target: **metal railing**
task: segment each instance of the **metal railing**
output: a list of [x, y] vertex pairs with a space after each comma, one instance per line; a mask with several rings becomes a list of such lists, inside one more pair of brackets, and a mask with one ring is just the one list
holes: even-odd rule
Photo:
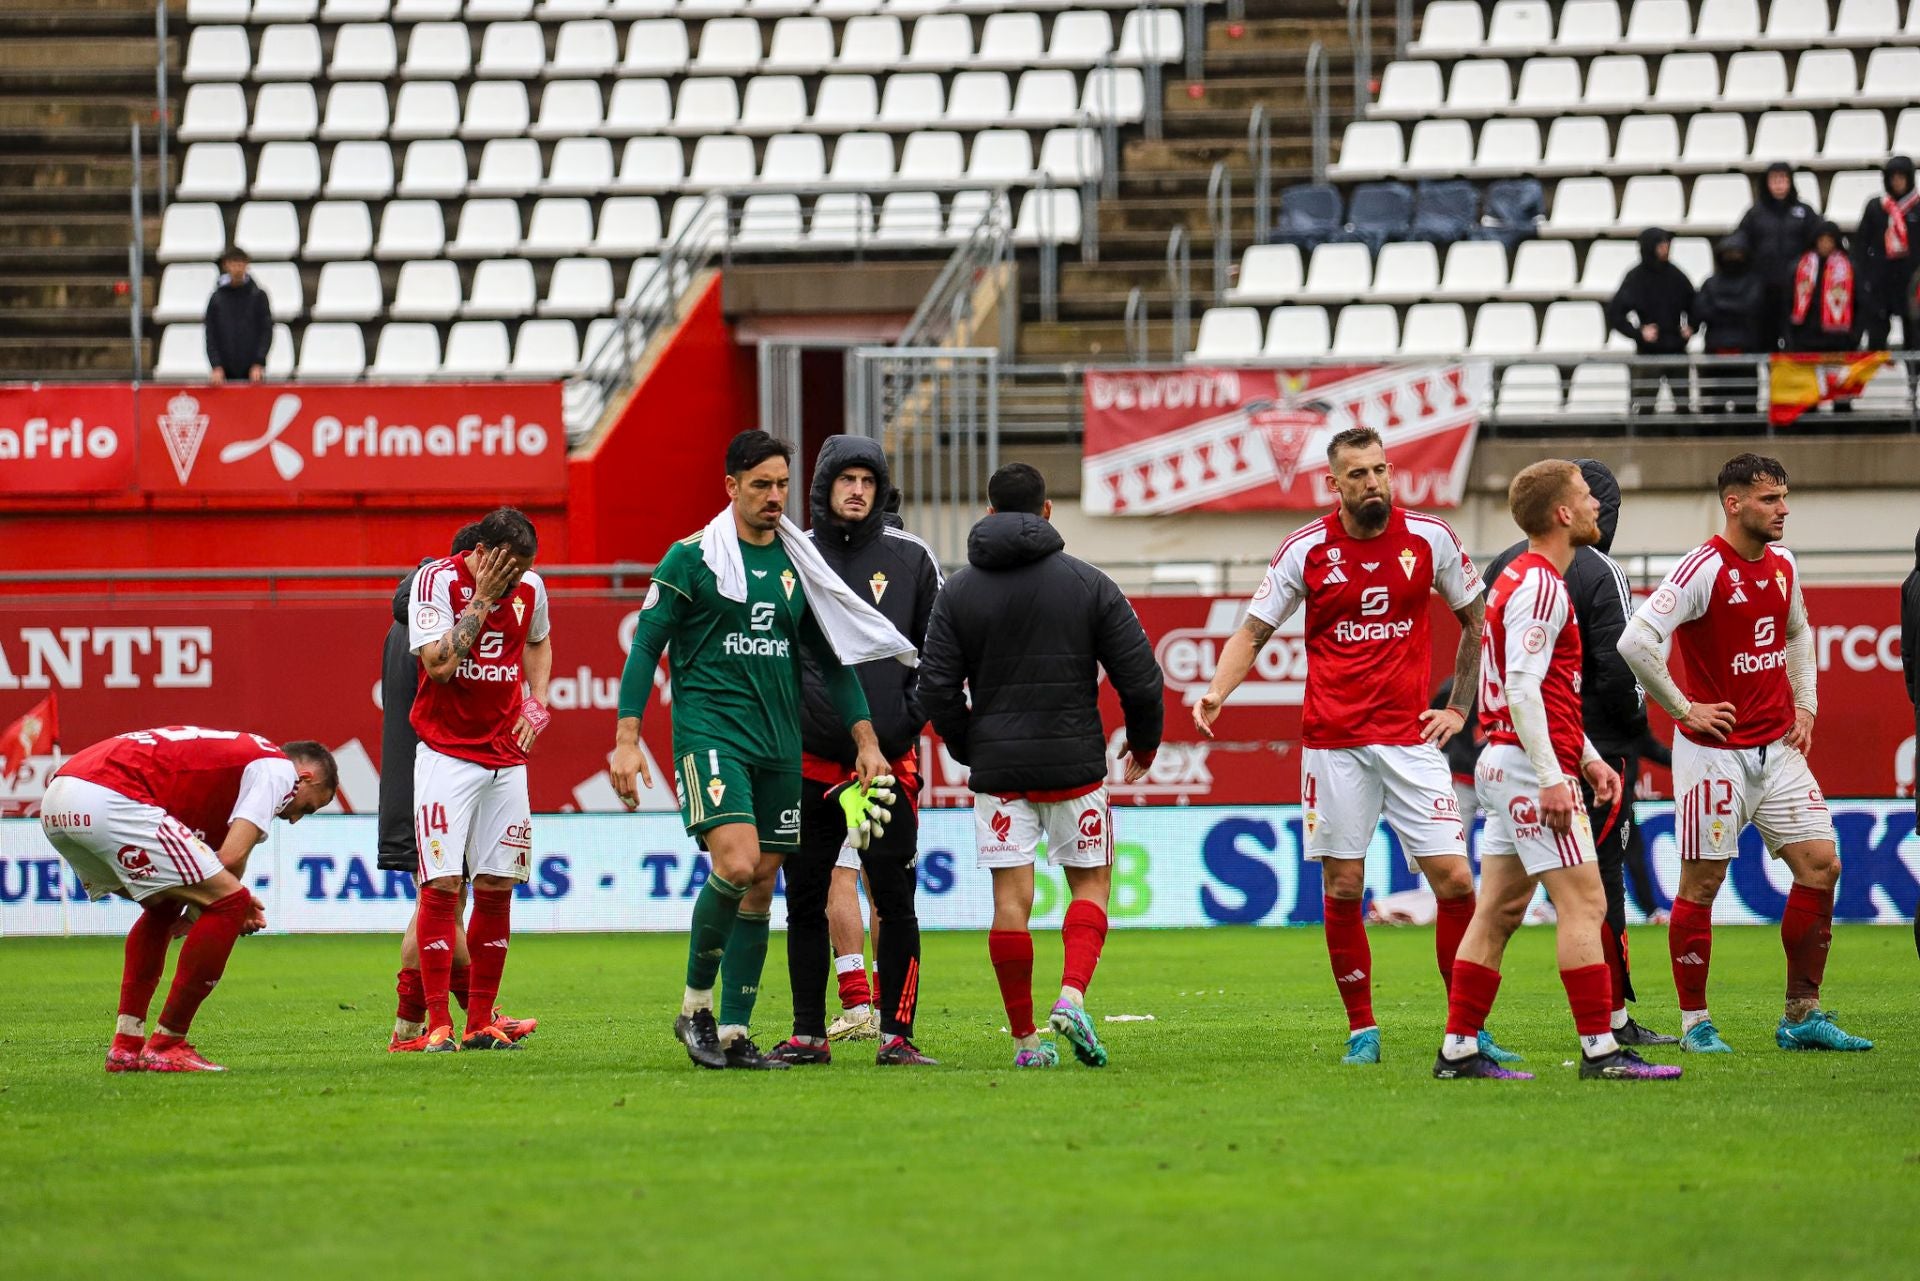
[[1311, 137], [1313, 182], [1326, 183], [1330, 159], [1330, 111], [1329, 66], [1323, 43], [1315, 40], [1309, 48], [1305, 64], [1305, 91], [1312, 114]]
[[1371, 101], [1372, 28], [1371, 0], [1348, 0], [1347, 7], [1348, 34], [1353, 60], [1353, 114], [1355, 119], [1364, 119], [1369, 112]]
[[1186, 0], [1184, 8], [1184, 44], [1185, 76], [1190, 81], [1198, 81], [1204, 78], [1205, 14], [1206, 0]]
[[[984, 276], [1013, 261], [1011, 234], [1002, 205], [995, 201], [964, 243], [957, 247], [895, 344], [903, 348], [936, 348], [956, 339], [971, 342], [967, 329], [973, 317], [975, 291]], [[1003, 296], [999, 309], [1001, 320], [1000, 346], [1010, 349], [1013, 343], [1015, 309]]]
[[1265, 244], [1271, 229], [1271, 167], [1272, 153], [1271, 124], [1264, 104], [1256, 104], [1250, 112], [1248, 127], [1248, 151], [1253, 184], [1253, 219], [1252, 244]]
[[998, 402], [1002, 353], [997, 348], [955, 347], [874, 347], [854, 349], [848, 418], [849, 431], [879, 441], [888, 454], [892, 478], [906, 497], [901, 514], [906, 526], [933, 546], [944, 564], [964, 561], [967, 531], [985, 504], [986, 480], [999, 465]]
[[1159, 34], [1156, 19], [1160, 6], [1155, 0], [1147, 0], [1135, 9], [1141, 16], [1144, 35], [1142, 48], [1143, 130], [1145, 137], [1151, 140], [1160, 140], [1163, 135], [1163, 69], [1158, 55]]
[[1400, 60], [1407, 58], [1407, 51], [1412, 39], [1413, 13], [1413, 0], [1397, 0], [1396, 11], [1395, 50], [1395, 59]]
[[158, 211], [164, 215], [169, 197], [169, 134], [171, 122], [167, 58], [168, 24], [167, 0], [156, 0], [156, 60], [155, 69], [156, 91], [155, 122], [157, 127]]
[[1129, 359], [1136, 362], [1143, 362], [1149, 358], [1149, 318], [1144, 290], [1136, 285], [1129, 291], [1123, 315], [1123, 320]]
[[1171, 294], [1171, 346], [1176, 359], [1191, 348], [1191, 252], [1189, 236], [1184, 225], [1178, 225], [1170, 231], [1165, 255], [1167, 272]]
[[1209, 177], [1207, 204], [1209, 231], [1212, 238], [1212, 297], [1216, 304], [1225, 297], [1233, 261], [1233, 198], [1231, 173], [1224, 160], [1215, 163]]

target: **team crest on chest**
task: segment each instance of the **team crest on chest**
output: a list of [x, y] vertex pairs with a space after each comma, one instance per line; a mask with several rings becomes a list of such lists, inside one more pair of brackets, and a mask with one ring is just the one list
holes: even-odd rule
[[1784, 598], [1788, 593], [1788, 584], [1787, 577], [1783, 570], [1776, 570], [1774, 580]]
[[1410, 580], [1417, 564], [1417, 556], [1413, 548], [1403, 548], [1398, 558], [1400, 564], [1406, 577]]
[[796, 580], [794, 573], [790, 568], [782, 571], [780, 577], [780, 582], [787, 600], [791, 600]]
[[877, 571], [869, 578], [869, 587], [876, 606], [880, 603], [888, 586], [887, 576], [882, 572]]
[[524, 622], [525, 608], [525, 601], [517, 597], [511, 602], [516, 624]]

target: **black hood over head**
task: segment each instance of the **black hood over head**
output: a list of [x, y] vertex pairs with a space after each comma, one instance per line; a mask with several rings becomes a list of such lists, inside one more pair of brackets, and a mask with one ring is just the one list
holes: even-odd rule
[[1663, 242], [1670, 242], [1673, 234], [1660, 227], [1649, 227], [1641, 232], [1638, 238], [1641, 262], [1650, 265], [1658, 261], [1656, 255], [1657, 246]]
[[1716, 266], [1722, 271], [1745, 272], [1751, 263], [1751, 246], [1747, 237], [1743, 232], [1737, 230], [1718, 240], [1715, 247]]
[[[1768, 167], [1760, 182], [1755, 198], [1756, 202], [1777, 209], [1783, 209], [1799, 200], [1798, 192], [1792, 184], [1793, 170], [1789, 164], [1776, 161]], [[1788, 190], [1784, 197], [1775, 197], [1771, 192], [1769, 184], [1770, 176], [1777, 172], [1784, 174], [1789, 178]]]
[[1891, 178], [1896, 174], [1904, 175], [1906, 179], [1906, 190], [1901, 195], [1911, 193], [1915, 186], [1915, 162], [1905, 155], [1894, 155], [1883, 168], [1883, 185], [1888, 194], [1893, 194]]
[[1592, 493], [1600, 505], [1598, 520], [1601, 536], [1597, 549], [1604, 553], [1610, 551], [1616, 532], [1621, 504], [1621, 490], [1613, 473], [1603, 462], [1593, 459], [1578, 459], [1574, 462], [1580, 469]]
[[[843, 546], [862, 546], [879, 536], [885, 525], [887, 499], [891, 490], [890, 475], [884, 451], [878, 442], [866, 437], [834, 434], [824, 442], [815, 463], [809, 495], [811, 518], [816, 538], [835, 541]], [[876, 482], [876, 496], [866, 515], [858, 521], [849, 522], [834, 516], [831, 510], [832, 484], [839, 474], [852, 467], [863, 467], [873, 472]]]
[[1064, 540], [1049, 522], [1039, 515], [1015, 512], [996, 512], [985, 517], [971, 529], [968, 540], [968, 562], [982, 571], [1010, 570], [1037, 562], [1064, 550]]
[[1845, 237], [1837, 224], [1829, 220], [1823, 220], [1816, 225], [1808, 247], [1813, 250], [1816, 246], [1811, 242], [1817, 242], [1821, 236], [1831, 236], [1836, 243], [1835, 253], [1844, 253], [1847, 247]]

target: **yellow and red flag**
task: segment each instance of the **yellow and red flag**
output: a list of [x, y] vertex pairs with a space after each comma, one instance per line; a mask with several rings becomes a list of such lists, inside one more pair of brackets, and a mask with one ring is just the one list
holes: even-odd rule
[[1887, 351], [1870, 352], [1778, 353], [1771, 357], [1769, 421], [1774, 427], [1794, 423], [1802, 414], [1820, 404], [1856, 398], [1879, 369], [1891, 358]]

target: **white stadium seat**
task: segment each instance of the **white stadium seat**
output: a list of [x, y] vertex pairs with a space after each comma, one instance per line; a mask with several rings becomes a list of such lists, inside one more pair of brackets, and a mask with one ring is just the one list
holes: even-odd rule
[[1466, 120], [1422, 120], [1414, 124], [1403, 172], [1411, 176], [1437, 177], [1468, 173], [1473, 168], [1473, 146], [1472, 129]]
[[1553, 42], [1557, 50], [1581, 53], [1603, 53], [1618, 47], [1623, 36], [1623, 26], [1619, 0], [1568, 0], [1561, 8], [1559, 24]]
[[1873, 49], [1869, 55], [1860, 91], [1854, 100], [1858, 105], [1902, 106], [1920, 94], [1920, 49], [1912, 46], [1890, 46]]
[[1373, 276], [1372, 256], [1366, 244], [1355, 242], [1321, 244], [1315, 248], [1307, 267], [1306, 280], [1296, 296], [1303, 301], [1345, 302], [1358, 299], [1368, 292]]
[[878, 121], [883, 128], [905, 130], [929, 127], [938, 123], [946, 114], [945, 91], [941, 77], [934, 73], [912, 72], [889, 76], [880, 102]]
[[1841, 0], [1834, 26], [1835, 40], [1858, 44], [1880, 44], [1897, 38], [1900, 26], [1897, 0]]
[[1532, 304], [1513, 302], [1493, 302], [1481, 306], [1476, 312], [1468, 350], [1475, 355], [1500, 357], [1533, 354], [1537, 344], [1536, 314]]
[[447, 246], [446, 253], [453, 258], [491, 258], [512, 254], [520, 248], [522, 233], [518, 204], [509, 198], [469, 199], [462, 205], [453, 242]]
[[1331, 347], [1330, 325], [1328, 315], [1324, 306], [1278, 306], [1269, 314], [1266, 338], [1261, 352], [1262, 356], [1272, 358], [1315, 358], [1327, 355]]
[[328, 76], [331, 81], [358, 80], [386, 80], [394, 76], [399, 65], [394, 29], [385, 22], [367, 22], [343, 25], [334, 32]]
[[385, 85], [368, 82], [343, 82], [333, 84], [327, 93], [325, 114], [318, 130], [321, 140], [385, 138], [391, 125], [389, 101]]
[[255, 201], [242, 206], [236, 216], [233, 242], [251, 257], [268, 261], [290, 259], [298, 253], [300, 245], [299, 221], [292, 203], [283, 201]]
[[885, 133], [855, 132], [840, 135], [836, 141], [829, 176], [831, 182], [877, 186], [889, 184], [895, 179], [895, 152], [892, 138]]
[[1612, 181], [1605, 178], [1575, 177], [1560, 180], [1555, 186], [1550, 206], [1540, 229], [1542, 235], [1582, 237], [1611, 230], [1616, 224], [1615, 190]]
[[1549, 128], [1540, 169], [1541, 173], [1588, 173], [1606, 170], [1611, 160], [1611, 143], [1607, 122], [1602, 118], [1594, 116], [1566, 115], [1554, 119]]
[[794, 248], [802, 242], [804, 234], [803, 222], [798, 196], [784, 194], [762, 194], [748, 197], [743, 203], [733, 242], [736, 247], [769, 249]]
[[833, 133], [864, 128], [874, 123], [878, 117], [878, 92], [874, 78], [864, 74], [834, 74], [823, 77], [817, 90], [810, 124], [823, 132]]
[[943, 225], [939, 197], [932, 193], [894, 191], [884, 196], [875, 232], [875, 240], [891, 244], [930, 244], [942, 239]]
[[[274, 83], [261, 86], [256, 95], [253, 124], [247, 136], [254, 141], [304, 141], [314, 136], [318, 127], [318, 104], [311, 83]], [[239, 89], [230, 85], [195, 86], [200, 90]], [[188, 106], [192, 106], [190, 90]]]
[[1394, 175], [1405, 166], [1401, 127], [1394, 122], [1355, 121], [1345, 127], [1339, 151], [1339, 159], [1330, 166], [1329, 175], [1338, 178], [1358, 178]]
[[301, 257], [308, 260], [321, 261], [363, 258], [372, 251], [373, 229], [368, 205], [360, 200], [323, 201], [315, 205], [310, 213]]
[[627, 141], [622, 153], [616, 189], [627, 192], [662, 192], [671, 190], [682, 182], [685, 172], [685, 155], [680, 141], [673, 138], [635, 137]]
[[529, 80], [539, 77], [546, 64], [546, 42], [541, 23], [529, 22], [492, 22], [483, 27], [478, 60], [472, 73], [482, 79], [500, 79]]
[[204, 316], [212, 292], [217, 284], [220, 269], [213, 263], [182, 263], [168, 265], [162, 273], [152, 315], [154, 322], [165, 324], [198, 320]]
[[[1783, 161], [1795, 165], [1816, 163], [1821, 154], [1813, 112], [1806, 111], [1770, 111], [1761, 116], [1755, 128], [1750, 157], [1744, 158], [1747, 163]], [[1852, 112], [1854, 118], [1869, 116], [1880, 125], [1879, 145], [1864, 158], [1876, 158], [1884, 154], [1884, 116], [1878, 111]], [[1845, 144], [1850, 122], [1843, 119], [1840, 123], [1840, 139]], [[1832, 121], [1830, 117], [1830, 137], [1832, 132]], [[1740, 167], [1738, 162], [1728, 167]]]
[[1638, 106], [1647, 100], [1650, 83], [1645, 59], [1638, 55], [1605, 55], [1594, 58], [1588, 66], [1586, 86], [1582, 101], [1588, 110], [1622, 110]]
[[555, 143], [546, 177], [540, 188], [543, 193], [597, 195], [611, 188], [615, 178], [615, 159], [611, 142], [602, 138], [567, 138]]
[[1577, 355], [1603, 349], [1606, 340], [1607, 328], [1600, 302], [1560, 300], [1549, 303], [1542, 318], [1538, 350], [1545, 355]]
[[374, 248], [375, 256], [382, 259], [405, 259], [438, 257], [444, 248], [445, 224], [439, 204], [436, 200], [393, 200], [382, 208], [379, 236]]
[[604, 125], [603, 102], [599, 84], [592, 80], [556, 80], [548, 83], [542, 91], [538, 118], [529, 131], [535, 138], [550, 139], [601, 133]]
[[960, 180], [964, 171], [963, 143], [959, 134], [951, 131], [921, 131], [908, 135], [901, 150], [898, 177], [901, 182], [954, 182]]
[[203, 328], [201, 324], [171, 324], [162, 329], [153, 373], [156, 378], [174, 380], [203, 380], [210, 372]]
[[605, 122], [600, 132], [620, 137], [659, 132], [670, 127], [672, 118], [672, 102], [667, 80], [658, 78], [616, 80], [608, 98]]
[[620, 70], [621, 76], [662, 76], [677, 75], [685, 70], [690, 59], [686, 25], [679, 18], [659, 18], [636, 21], [629, 27], [625, 54]]
[[642, 196], [614, 196], [602, 201], [599, 220], [591, 245], [591, 252], [608, 257], [628, 257], [655, 251], [661, 242], [661, 221], [658, 202], [655, 198]]
[[572, 257], [556, 260], [550, 276], [547, 295], [538, 308], [540, 315], [588, 318], [612, 314], [614, 307], [614, 281], [611, 266], [604, 258]]
[[1730, 108], [1763, 108], [1775, 104], [1788, 96], [1789, 83], [1786, 61], [1781, 53], [1774, 51], [1747, 51], [1732, 55], [1727, 64], [1725, 79], [1720, 95], [1720, 104]]
[[577, 329], [570, 320], [549, 320], [529, 320], [519, 326], [510, 372], [522, 377], [555, 377], [571, 372], [580, 362]]
[[318, 28], [310, 25], [269, 26], [262, 33], [252, 69], [252, 78], [257, 81], [312, 81], [320, 75], [322, 64], [321, 44]]
[[429, 378], [438, 373], [441, 359], [439, 335], [436, 325], [415, 322], [388, 323], [381, 328], [368, 376], [376, 379], [415, 380]]
[[977, 52], [968, 64], [976, 67], [1020, 70], [1040, 62], [1044, 55], [1044, 40], [1039, 14], [1031, 11], [1017, 12], [994, 12], [987, 17]]
[[1103, 168], [1103, 158], [1099, 138], [1092, 129], [1060, 128], [1051, 130], [1044, 136], [1037, 166], [1055, 182], [1065, 185], [1075, 185], [1101, 178]]
[[1576, 286], [1576, 269], [1574, 247], [1570, 241], [1556, 239], [1541, 239], [1522, 242], [1515, 250], [1510, 281], [1503, 294], [1508, 298], [1550, 301], [1571, 294]]
[[864, 244], [873, 238], [874, 222], [871, 198], [865, 193], [826, 193], [817, 198], [809, 214], [807, 239], [808, 245], [833, 245]]
[[1498, 113], [1509, 105], [1512, 95], [1511, 74], [1505, 61], [1488, 60], [1465, 60], [1455, 64], [1450, 77], [1446, 106], [1449, 113], [1467, 115], [1486, 115]]
[[410, 28], [405, 59], [400, 74], [407, 79], [461, 79], [472, 71], [472, 52], [468, 29], [464, 24], [455, 22], [422, 22]]
[[507, 369], [510, 358], [506, 325], [496, 320], [464, 320], [455, 323], [449, 330], [441, 373], [449, 377], [496, 378]]
[[1005, 73], [998, 71], [964, 71], [954, 77], [943, 123], [960, 128], [983, 128], [1005, 121], [1011, 111], [1011, 89]]
[[1498, 296], [1506, 287], [1508, 276], [1507, 250], [1499, 241], [1459, 241], [1448, 247], [1441, 278], [1435, 292], [1436, 297], [1470, 299]]
[[1757, 0], [1702, 0], [1696, 22], [1693, 43], [1704, 46], [1726, 48], [1747, 46], [1757, 42], [1760, 36], [1760, 20]]
[[302, 379], [329, 380], [350, 380], [359, 378], [365, 371], [365, 351], [363, 331], [359, 324], [340, 322], [320, 322], [307, 325], [301, 340], [296, 376]]
[[[1693, 110], [1721, 105], [1722, 98], [1719, 62], [1714, 54], [1703, 52], [1675, 52], [1660, 60], [1658, 74], [1650, 106], [1671, 110]], [[1763, 76], [1767, 69], [1756, 64], [1750, 73]], [[1782, 88], [1785, 83], [1782, 71]]]
[[321, 269], [310, 314], [312, 319], [320, 321], [368, 321], [378, 318], [385, 306], [379, 268], [374, 262], [327, 262]]
[[457, 140], [427, 140], [408, 143], [396, 192], [403, 197], [427, 197], [450, 198], [465, 194], [469, 181], [466, 146]]
[[1634, 229], [1659, 226], [1671, 229], [1681, 220], [1684, 206], [1684, 197], [1680, 179], [1672, 176], [1639, 174], [1629, 178], [1623, 188], [1618, 220], [1620, 227]]
[[535, 202], [527, 221], [526, 233], [519, 252], [535, 258], [563, 258], [577, 253], [594, 238], [591, 201], [581, 197], [545, 197]]
[[1742, 167], [1751, 153], [1745, 119], [1737, 113], [1706, 112], [1693, 115], [1688, 122], [1680, 159], [1685, 168], [1700, 170], [1714, 170]]
[[1687, 45], [1692, 38], [1693, 24], [1688, 0], [1633, 0], [1622, 47], [1660, 53]]
[[1522, 68], [1515, 96], [1515, 110], [1526, 113], [1546, 115], [1575, 110], [1581, 98], [1582, 87], [1578, 61], [1565, 57], [1538, 57], [1528, 59]]
[[836, 70], [878, 72], [893, 70], [903, 62], [905, 48], [899, 19], [891, 15], [854, 16], [846, 24], [842, 33], [839, 54], [835, 64]]
[[239, 144], [206, 142], [189, 145], [185, 150], [180, 179], [173, 194], [181, 200], [231, 200], [239, 197], [247, 188], [247, 172], [244, 154]]
[[449, 81], [413, 81], [400, 86], [395, 101], [391, 137], [396, 140], [407, 140], [454, 137], [459, 127], [460, 105], [456, 87]]
[[913, 25], [911, 40], [903, 65], [914, 70], [950, 70], [970, 63], [973, 51], [971, 20], [963, 14], [937, 14], [919, 18]]
[[1382, 304], [1356, 304], [1342, 307], [1335, 322], [1333, 342], [1329, 354], [1335, 357], [1379, 358], [1393, 356], [1399, 348], [1399, 318], [1395, 308]]
[[1409, 47], [1409, 51], [1420, 54], [1458, 54], [1479, 50], [1485, 43], [1484, 17], [1478, 0], [1436, 0], [1425, 7], [1419, 36]]
[[1485, 45], [1487, 49], [1505, 54], [1526, 54], [1546, 49], [1553, 43], [1553, 17], [1546, 0], [1496, 0], [1489, 20]]
[[1494, 416], [1501, 419], [1551, 417], [1562, 412], [1562, 389], [1558, 368], [1551, 365], [1524, 363], [1507, 365], [1501, 372], [1499, 389], [1494, 408]]
[[321, 182], [319, 152], [313, 143], [281, 141], [266, 143], [258, 153], [251, 193], [255, 199], [310, 199], [319, 193]]
[[567, 21], [558, 28], [553, 56], [546, 67], [546, 75], [556, 78], [597, 77], [612, 75], [620, 62], [620, 52], [615, 24], [605, 19]]
[[1290, 244], [1250, 245], [1243, 254], [1237, 283], [1227, 292], [1230, 298], [1258, 303], [1271, 303], [1285, 301], [1296, 297], [1303, 283], [1302, 264], [1298, 247]]
[[786, 133], [770, 137], [766, 143], [757, 180], [762, 184], [792, 186], [816, 184], [825, 180], [826, 161], [823, 141], [819, 135], [811, 133]]
[[1388, 65], [1382, 75], [1380, 89], [1372, 114], [1377, 117], [1420, 118], [1434, 113], [1441, 108], [1445, 100], [1444, 85], [1439, 64], [1431, 61], [1395, 61]]
[[674, 117], [670, 131], [681, 135], [696, 136], [726, 132], [734, 127], [739, 117], [739, 100], [737, 82], [730, 77], [720, 76], [689, 77], [682, 81], [676, 101]]
[[530, 131], [531, 113], [525, 85], [518, 81], [483, 81], [475, 83], [468, 91], [465, 111], [458, 135], [464, 139], [483, 139], [524, 136]]
[[1710, 234], [1719, 234], [1733, 229], [1751, 203], [1752, 192], [1751, 181], [1744, 174], [1706, 174], [1695, 179], [1684, 220], [1664, 221], [1659, 225]]
[[1467, 324], [1464, 310], [1458, 303], [1417, 303], [1409, 307], [1403, 322], [1399, 352], [1401, 356], [1423, 357], [1463, 353], [1467, 343]]
[[538, 141], [528, 138], [491, 140], [484, 144], [478, 168], [469, 189], [470, 193], [494, 196], [521, 196], [529, 194], [539, 188], [544, 177]]
[[1481, 127], [1477, 150], [1472, 161], [1472, 171], [1476, 176], [1491, 177], [1531, 174], [1540, 167], [1542, 152], [1539, 122], [1531, 118], [1502, 118], [1487, 121]]
[[699, 139], [695, 144], [685, 181], [688, 187], [698, 189], [720, 186], [737, 186], [751, 183], [756, 175], [754, 150], [752, 140], [742, 137], [711, 135]]
[[823, 17], [813, 16], [783, 17], [775, 24], [763, 70], [811, 74], [822, 71], [834, 62], [835, 50], [831, 21]]
[[533, 265], [524, 259], [491, 259], [477, 263], [461, 313], [465, 317], [508, 318], [531, 314], [536, 306], [537, 298]]
[[1076, 113], [1076, 86], [1073, 72], [1061, 70], [1033, 70], [1022, 74], [1015, 89], [1009, 122], [1026, 127], [1039, 127], [1071, 121]]
[[761, 36], [758, 22], [751, 18], [722, 18], [705, 23], [702, 28], [695, 57], [691, 69], [694, 74], [738, 74], [752, 71], [758, 67], [762, 57]]
[[1202, 313], [1192, 356], [1198, 360], [1232, 360], [1259, 357], [1262, 345], [1262, 329], [1260, 315], [1256, 308], [1244, 306], [1211, 307]]
[[245, 93], [238, 83], [192, 83], [187, 92], [176, 137], [183, 142], [238, 140], [247, 133], [248, 115]]
[[1175, 8], [1135, 9], [1127, 10], [1123, 20], [1114, 57], [1116, 62], [1125, 65], [1139, 65], [1149, 61], [1165, 63], [1179, 60], [1184, 54], [1184, 34], [1181, 11]]
[[1586, 297], [1607, 300], [1613, 296], [1626, 272], [1639, 262], [1639, 247], [1635, 241], [1609, 240], [1596, 240], [1588, 246], [1578, 292]]
[[1073, 10], [1058, 14], [1053, 21], [1045, 64], [1078, 67], [1090, 67], [1115, 50], [1111, 17], [1104, 10]]
[[1413, 301], [1433, 296], [1438, 291], [1440, 264], [1438, 252], [1433, 244], [1422, 241], [1388, 242], [1381, 249], [1374, 267], [1373, 282], [1368, 293], [1369, 299], [1380, 301]]
[[1854, 55], [1850, 50], [1834, 49], [1830, 50], [1811, 50], [1800, 54], [1795, 71], [1791, 99], [1798, 103], [1848, 105], [1854, 99], [1858, 88]]

